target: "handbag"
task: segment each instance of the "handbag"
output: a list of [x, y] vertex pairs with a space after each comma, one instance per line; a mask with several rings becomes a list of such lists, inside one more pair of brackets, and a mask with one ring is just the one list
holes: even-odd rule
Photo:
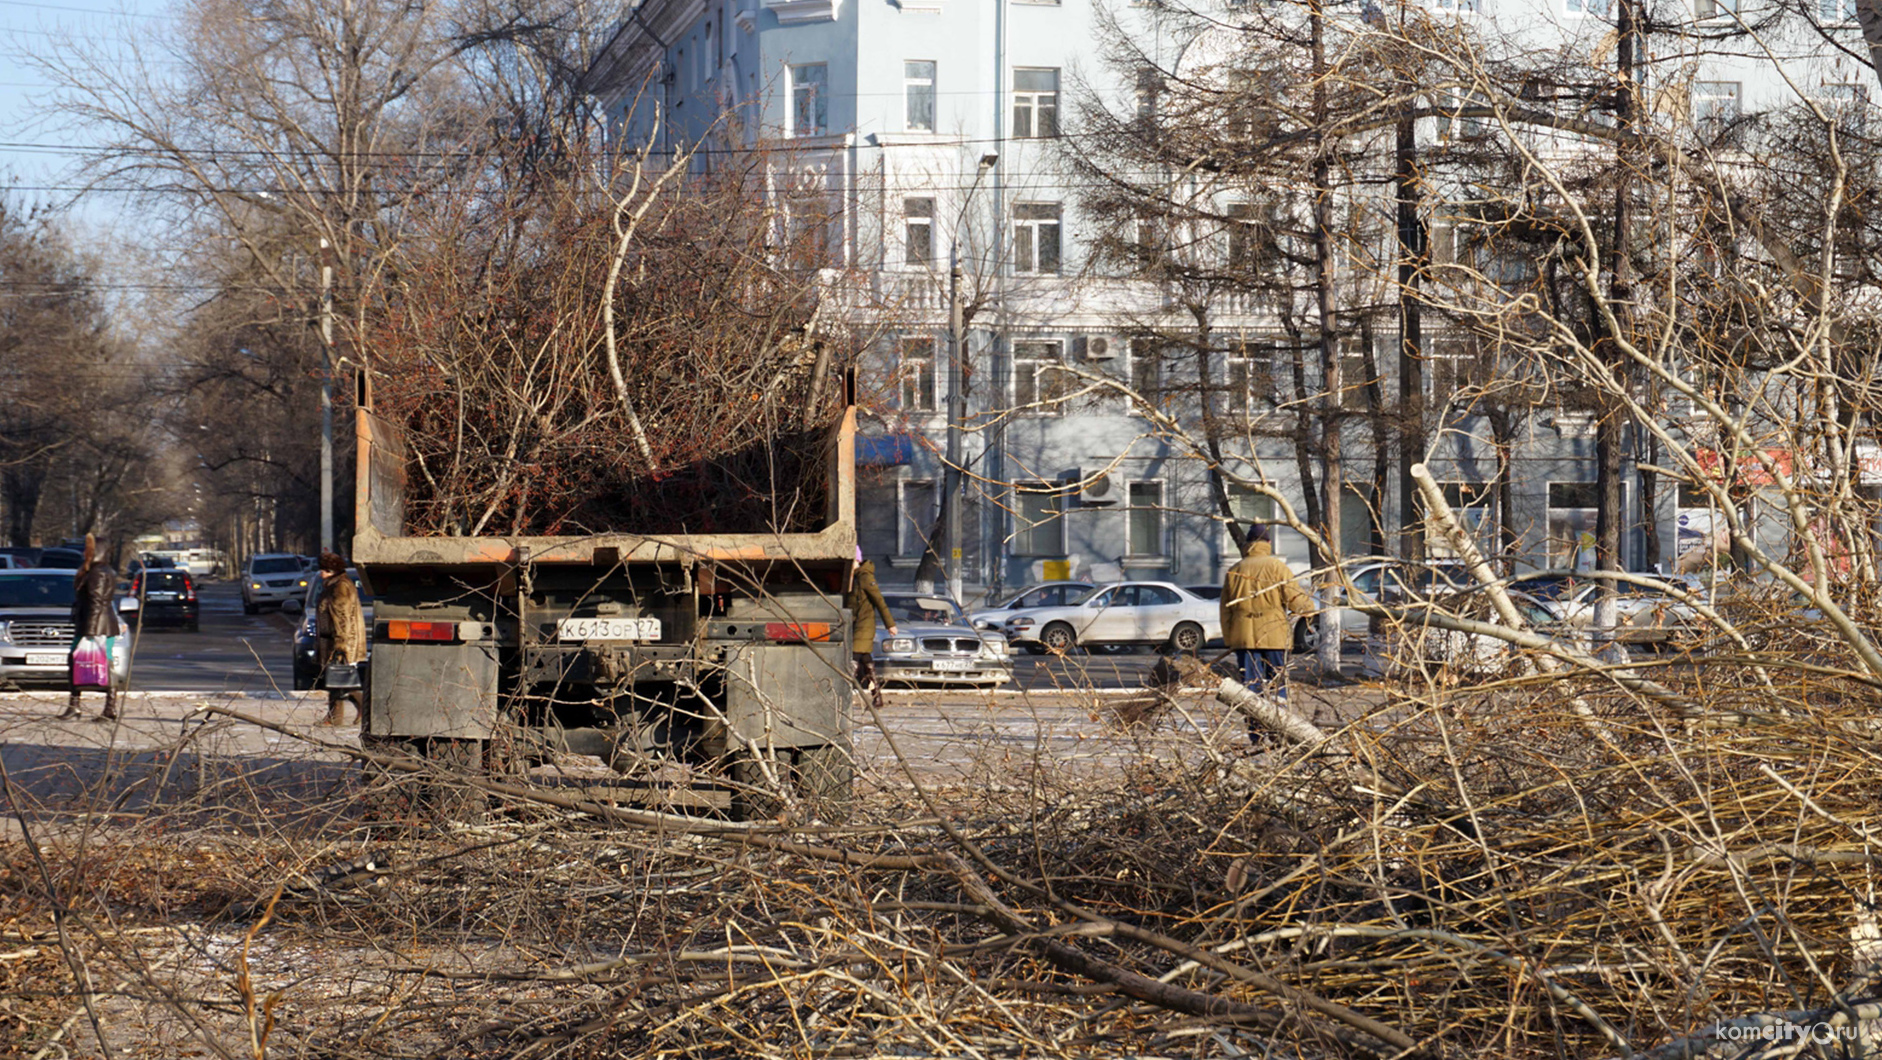
[[70, 677], [72, 690], [110, 690], [111, 672], [108, 638], [101, 636], [86, 636], [77, 639], [70, 654]]
[[363, 689], [358, 663], [334, 661], [328, 664], [324, 672], [324, 685], [328, 691], [357, 691]]

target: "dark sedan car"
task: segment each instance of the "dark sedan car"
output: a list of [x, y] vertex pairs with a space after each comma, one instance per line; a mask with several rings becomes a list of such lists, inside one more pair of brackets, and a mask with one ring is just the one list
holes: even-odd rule
[[56, 569], [77, 570], [83, 565], [83, 554], [80, 550], [62, 547], [55, 547], [41, 550], [35, 564], [40, 569]]
[[166, 625], [180, 626], [191, 632], [199, 632], [200, 608], [195, 582], [191, 575], [181, 570], [152, 568], [138, 571], [130, 580], [129, 595], [137, 601], [141, 620], [134, 615], [126, 615], [127, 619], [147, 627]]

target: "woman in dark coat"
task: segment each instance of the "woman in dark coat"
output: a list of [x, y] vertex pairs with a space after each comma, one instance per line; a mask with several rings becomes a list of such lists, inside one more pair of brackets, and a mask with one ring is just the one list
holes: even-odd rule
[[[115, 654], [116, 640], [124, 632], [115, 607], [118, 577], [116, 571], [97, 554], [93, 535], [87, 533], [81, 565], [75, 576], [75, 595], [71, 615], [74, 631], [74, 650], [82, 638], [103, 638], [107, 647], [107, 661]], [[107, 686], [104, 690], [104, 710], [95, 721], [112, 721], [117, 719], [115, 692], [109, 687], [112, 669], [107, 662]], [[80, 714], [81, 691], [74, 686], [62, 718], [73, 718]]]

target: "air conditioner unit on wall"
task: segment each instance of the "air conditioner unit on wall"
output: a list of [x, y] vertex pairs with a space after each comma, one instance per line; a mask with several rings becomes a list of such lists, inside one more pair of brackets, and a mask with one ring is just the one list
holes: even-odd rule
[[1115, 475], [1110, 472], [1072, 471], [1068, 479], [1077, 488], [1079, 504], [1086, 506], [1102, 506], [1116, 503], [1122, 491]]
[[1079, 358], [1086, 361], [1110, 360], [1116, 357], [1119, 345], [1118, 339], [1110, 336], [1079, 336], [1074, 341], [1074, 350]]

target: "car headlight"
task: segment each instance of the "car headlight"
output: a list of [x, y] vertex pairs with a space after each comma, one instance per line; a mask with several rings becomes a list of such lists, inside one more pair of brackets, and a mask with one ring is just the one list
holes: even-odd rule
[[888, 653], [912, 653], [915, 649], [915, 641], [911, 638], [898, 637], [888, 639], [883, 642], [883, 652]]
[[262, 584], [256, 580], [255, 582], [251, 582], [251, 589], [259, 589], [263, 588]]
[[10, 642], [10, 622], [6, 621], [0, 621], [0, 641], [5, 641]]
[[1034, 624], [1035, 620], [1029, 617], [1020, 617], [1010, 620], [1007, 624], [1009, 628], [1023, 630], [1029, 628]]
[[1009, 646], [1005, 640], [983, 642], [983, 651], [987, 654], [997, 657], [1003, 657], [1009, 654]]

